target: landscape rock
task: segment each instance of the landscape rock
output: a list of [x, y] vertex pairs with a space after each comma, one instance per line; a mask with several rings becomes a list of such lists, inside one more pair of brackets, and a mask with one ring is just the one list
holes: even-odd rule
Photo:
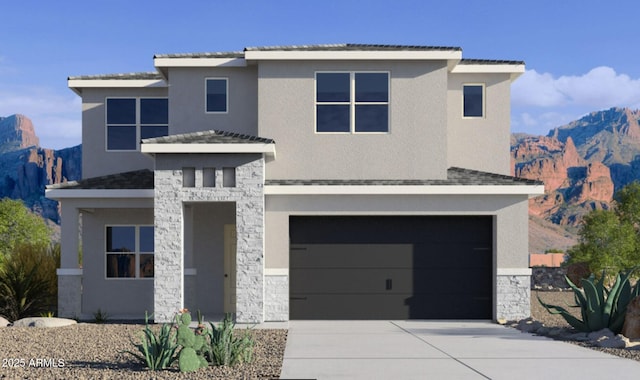
[[11, 324], [10, 323], [7, 319], [3, 318], [5, 317], [0, 316], [0, 327], [5, 327]]
[[631, 300], [628, 305], [625, 316], [625, 320], [622, 331], [623, 335], [630, 339], [636, 339], [640, 338], [640, 295]]
[[37, 317], [28, 317], [30, 318], [25, 318], [15, 321], [13, 324], [14, 327], [59, 327], [72, 325], [77, 323], [75, 320], [63, 318]]
[[606, 336], [602, 336], [592, 343], [596, 346], [604, 348], [626, 348], [629, 342], [628, 339], [621, 335], [617, 335], [612, 337]]
[[537, 321], [532, 320], [531, 318], [527, 318], [520, 321], [518, 323], [516, 328], [521, 331], [523, 332], [530, 333], [536, 333], [542, 326], [543, 328], [543, 324]]

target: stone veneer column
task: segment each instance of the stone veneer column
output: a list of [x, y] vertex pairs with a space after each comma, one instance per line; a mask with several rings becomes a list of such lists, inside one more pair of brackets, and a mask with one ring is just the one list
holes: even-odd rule
[[169, 322], [180, 308], [184, 307], [184, 289], [183, 230], [185, 226], [183, 219], [183, 206], [185, 202], [236, 202], [237, 253], [236, 258], [236, 321], [240, 323], [258, 323], [264, 321], [264, 192], [264, 158], [260, 156], [253, 160], [242, 164], [235, 169], [236, 187], [222, 187], [219, 179], [214, 187], [202, 187], [196, 180], [196, 187], [182, 188], [182, 171], [175, 168], [169, 170], [155, 169], [155, 269], [154, 292], [154, 322]]
[[61, 202], [61, 246], [61, 260], [60, 267], [57, 271], [58, 281], [58, 316], [72, 318], [80, 318], [82, 311], [82, 270], [79, 266], [78, 258], [79, 240], [79, 220], [80, 214], [78, 209], [73, 205], [66, 202]]
[[288, 269], [265, 269], [265, 321], [287, 321], [289, 318], [289, 284]]
[[531, 277], [531, 269], [527, 268], [517, 268], [513, 269], [507, 268], [498, 269], [496, 284], [496, 320], [518, 320], [530, 317]]

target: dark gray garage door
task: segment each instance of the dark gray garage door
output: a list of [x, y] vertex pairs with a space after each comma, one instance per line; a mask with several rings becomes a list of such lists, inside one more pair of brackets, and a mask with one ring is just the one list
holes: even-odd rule
[[492, 319], [492, 218], [487, 216], [290, 216], [290, 319]]

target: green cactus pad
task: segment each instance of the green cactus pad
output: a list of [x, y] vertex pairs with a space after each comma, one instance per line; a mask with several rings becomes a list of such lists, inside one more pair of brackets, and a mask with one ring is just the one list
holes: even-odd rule
[[177, 340], [178, 344], [186, 348], [193, 348], [194, 342], [196, 337], [193, 331], [186, 325], [179, 325], [177, 333]]
[[179, 357], [179, 368], [181, 372], [191, 372], [201, 368], [201, 363], [200, 359], [197, 355], [195, 350], [189, 347], [186, 347], [181, 350]]

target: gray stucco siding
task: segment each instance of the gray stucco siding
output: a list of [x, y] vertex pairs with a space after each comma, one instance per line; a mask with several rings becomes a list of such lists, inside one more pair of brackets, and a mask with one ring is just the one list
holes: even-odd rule
[[[448, 117], [448, 161], [450, 167], [458, 167], [508, 175], [511, 171], [510, 157], [508, 153], [510, 148], [510, 88], [511, 82], [508, 74], [453, 74], [449, 74], [447, 101]], [[463, 98], [462, 89], [464, 84], [485, 84], [484, 109], [484, 116], [480, 118], [463, 118]]]
[[[272, 179], [381, 179], [446, 178], [447, 160], [447, 113], [446, 109], [447, 69], [445, 61], [395, 62], [322, 62], [318, 61], [284, 62], [260, 62], [258, 77], [258, 98], [259, 135], [276, 140], [277, 159], [267, 163], [267, 178]], [[386, 71], [390, 72], [389, 132], [378, 134], [349, 134], [315, 133], [315, 73], [319, 71]]]
[[[82, 172], [83, 178], [90, 178], [104, 175], [143, 169], [153, 169], [153, 159], [137, 151], [123, 152], [106, 152], [106, 115], [105, 102], [107, 98], [114, 97], [168, 97], [167, 88], [85, 88], [82, 95]], [[170, 125], [169, 134], [173, 133]]]
[[141, 319], [146, 311], [153, 313], [153, 288], [154, 280], [150, 278], [145, 279], [123, 278], [106, 278], [106, 225], [153, 225], [153, 209], [126, 209], [95, 209], [92, 213], [86, 212], [82, 216], [83, 230], [82, 248], [83, 252], [83, 275], [82, 316], [90, 319], [99, 308], [113, 318], [130, 318]]
[[[257, 70], [256, 66], [230, 68], [226, 67], [204, 68], [169, 68], [169, 119], [171, 134], [180, 134], [213, 129], [240, 133], [254, 136], [258, 134], [258, 107]], [[205, 78], [228, 78], [228, 109], [226, 113], [205, 113]]]

